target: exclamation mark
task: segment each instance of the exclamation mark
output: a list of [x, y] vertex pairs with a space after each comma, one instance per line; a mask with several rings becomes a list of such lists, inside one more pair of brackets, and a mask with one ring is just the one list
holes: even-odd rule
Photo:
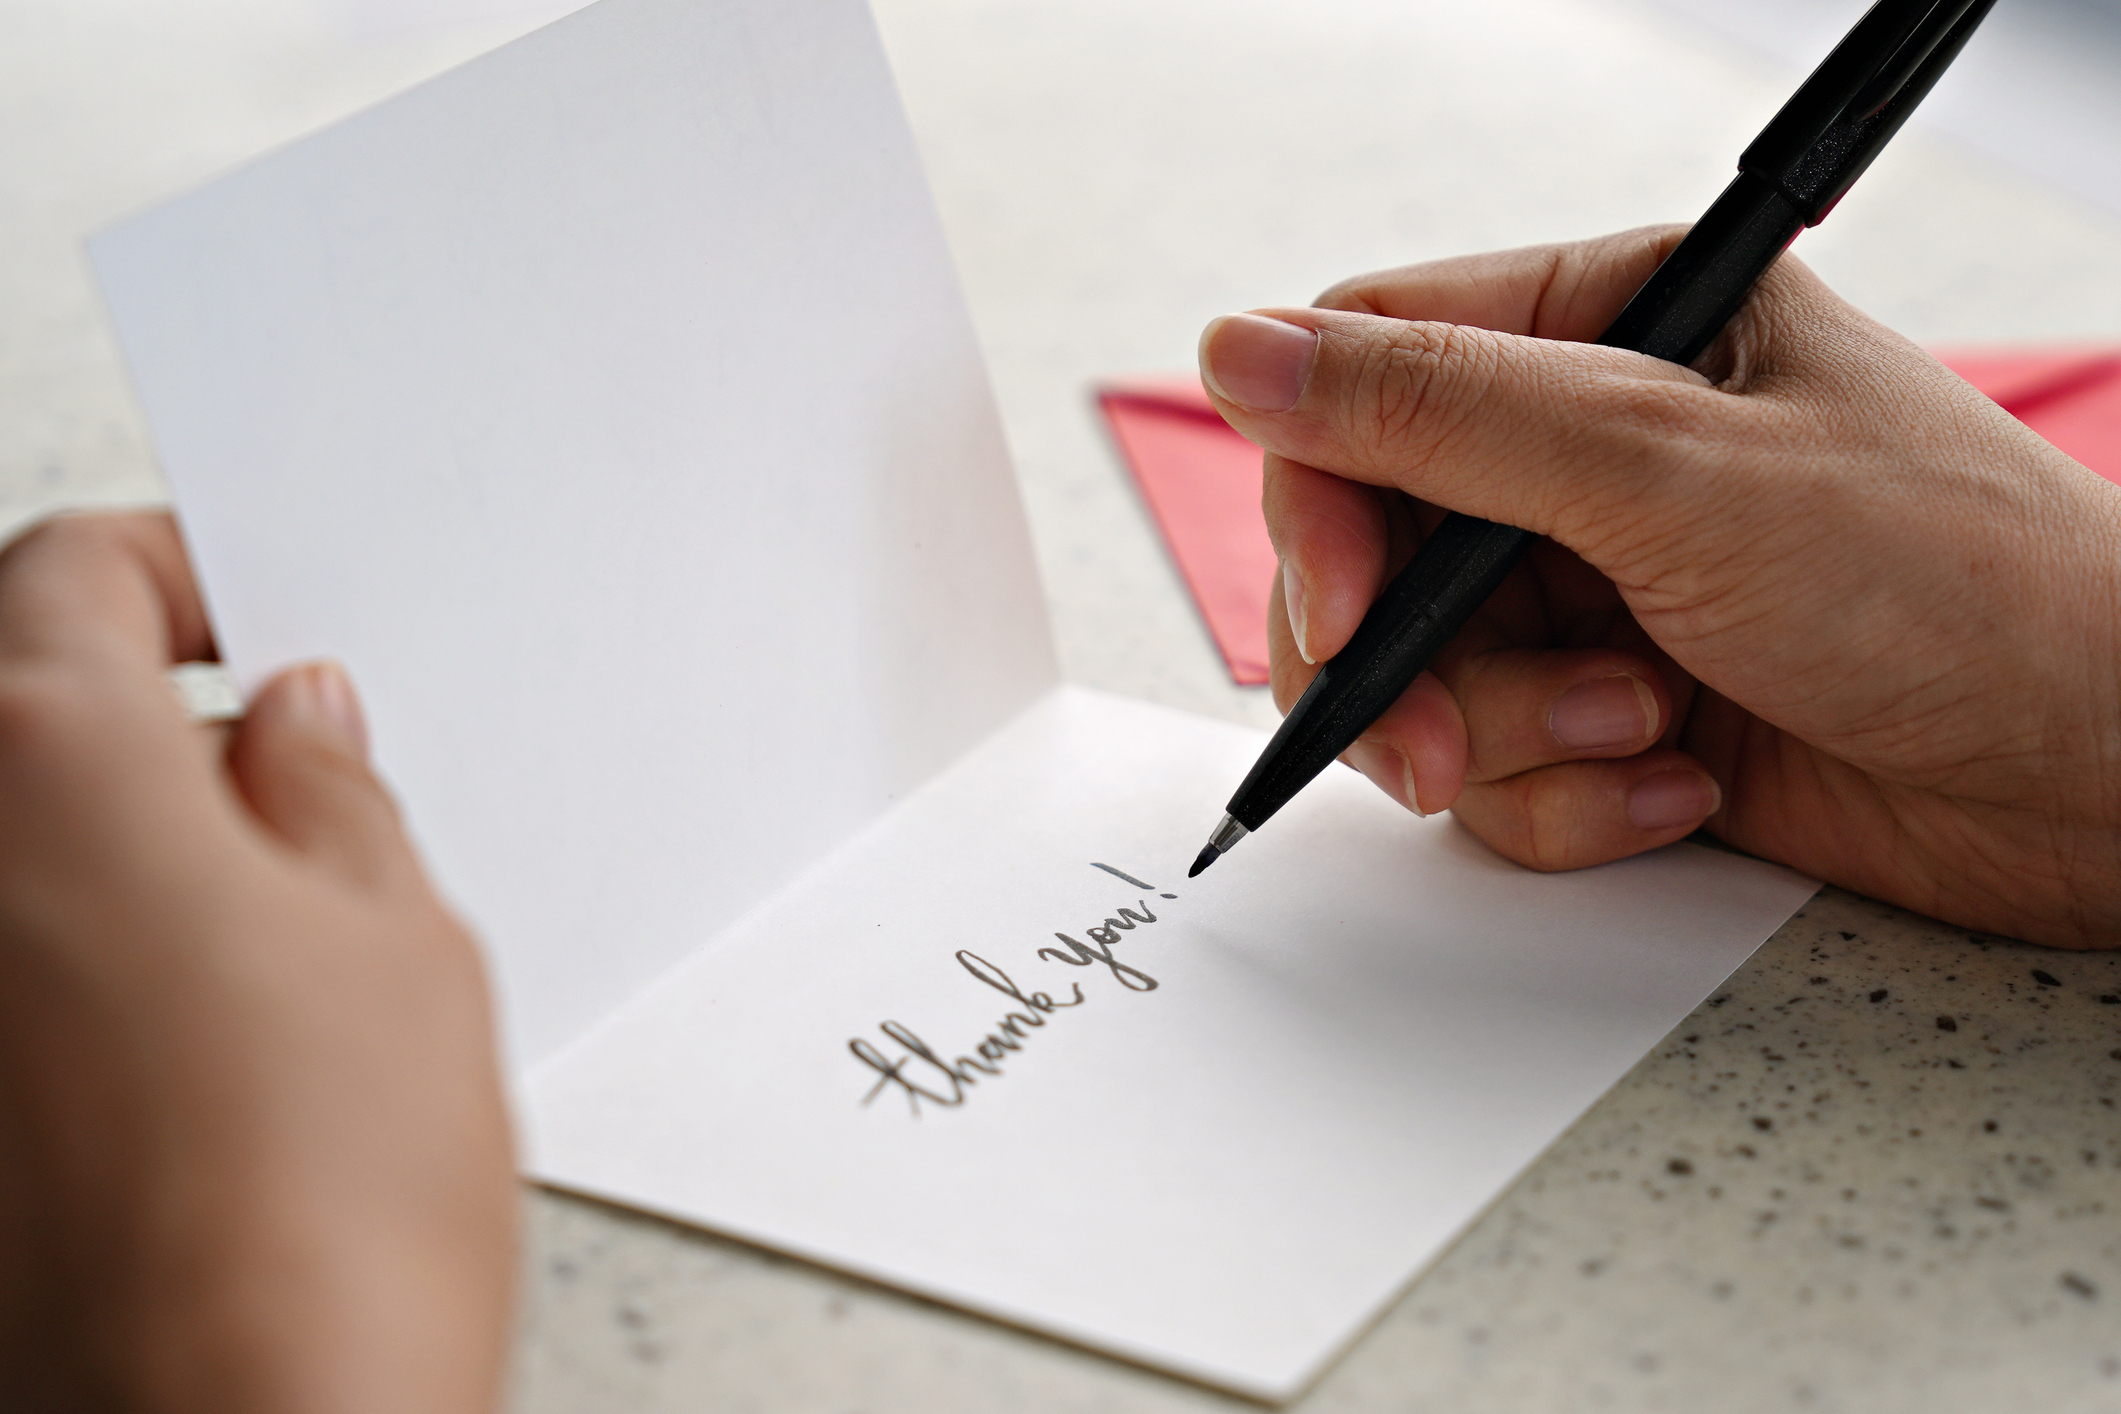
[[[1141, 889], [1152, 891], [1156, 891], [1156, 886], [1136, 878], [1108, 864], [1091, 862], [1091, 866], [1115, 876]], [[1175, 899], [1177, 895], [1167, 892], [1159, 894], [1162, 898]]]

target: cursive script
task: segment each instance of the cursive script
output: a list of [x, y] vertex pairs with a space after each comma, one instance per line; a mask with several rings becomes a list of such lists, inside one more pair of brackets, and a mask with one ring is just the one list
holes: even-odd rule
[[1088, 966], [1100, 961], [1110, 968], [1115, 978], [1129, 990], [1154, 991], [1159, 984], [1145, 973], [1116, 959], [1110, 949], [1120, 942], [1119, 931], [1133, 931], [1136, 925], [1158, 921], [1142, 901], [1140, 914], [1124, 907], [1118, 910], [1119, 918], [1107, 917], [1101, 926], [1094, 926], [1084, 930], [1092, 943], [1087, 945], [1063, 933], [1054, 934], [1069, 949], [1068, 954], [1052, 948], [1040, 948], [1037, 957], [1076, 966]]
[[[917, 1119], [923, 1103], [949, 1108], [965, 1104], [971, 1086], [1003, 1075], [1002, 1065], [1059, 1011], [1081, 1005], [1087, 1000], [1080, 983], [1071, 983], [1071, 996], [1062, 1001], [1043, 991], [1025, 991], [1003, 968], [975, 953], [960, 948], [954, 957], [968, 975], [1020, 1004], [1004, 1012], [998, 1024], [966, 1052], [947, 1057], [902, 1021], [886, 1020], [876, 1028], [896, 1054], [866, 1036], [849, 1040], [848, 1051], [877, 1077], [861, 1102], [866, 1107], [887, 1090], [903, 1094]], [[1145, 993], [1158, 989], [1158, 980], [1113, 954], [1123, 935], [1159, 921], [1144, 899], [1134, 908], [1121, 908], [1098, 924], [1082, 930], [1087, 942], [1059, 932], [1053, 934], [1066, 948], [1040, 947], [1036, 959], [1077, 967], [1103, 966], [1125, 990]], [[1094, 866], [1153, 892], [1155, 887], [1102, 863]]]
[[1000, 1076], [1000, 1063], [1008, 1053], [1020, 1050], [1030, 1028], [1044, 1028], [1050, 1015], [1063, 1008], [1078, 1006], [1085, 1000], [1079, 984], [1071, 986], [1072, 998], [1059, 1002], [1043, 991], [1025, 994], [1001, 968], [966, 950], [957, 952], [957, 961], [975, 978], [1023, 1003], [1024, 1010], [1006, 1012], [999, 1025], [973, 1048], [979, 1059], [965, 1054], [948, 1062], [907, 1026], [895, 1021], [884, 1021], [878, 1029], [907, 1053], [891, 1060], [867, 1039], [855, 1038], [848, 1043], [853, 1054], [880, 1075], [862, 1101], [866, 1106], [887, 1088], [896, 1087], [905, 1093], [916, 1116], [922, 1099], [945, 1107], [963, 1104], [967, 1088], [983, 1076]]

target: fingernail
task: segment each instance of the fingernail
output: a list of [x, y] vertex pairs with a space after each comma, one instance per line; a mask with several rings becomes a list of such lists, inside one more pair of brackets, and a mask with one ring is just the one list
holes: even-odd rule
[[1345, 754], [1348, 762], [1396, 801], [1419, 816], [1427, 817], [1417, 803], [1416, 785], [1409, 760], [1400, 752], [1379, 742], [1358, 740]]
[[1286, 611], [1297, 650], [1307, 665], [1317, 662], [1307, 648], [1307, 626], [1306, 607], [1302, 579], [1293, 561], [1284, 560], [1282, 564], [1283, 586]]
[[1638, 782], [1627, 797], [1627, 815], [1632, 826], [1643, 831], [1666, 830], [1676, 826], [1698, 824], [1714, 813], [1720, 803], [1720, 790], [1713, 780], [1698, 770], [1679, 768], [1658, 773]]
[[1199, 353], [1203, 377], [1213, 390], [1228, 401], [1259, 412], [1284, 412], [1298, 403], [1310, 375], [1318, 343], [1314, 332], [1283, 321], [1247, 313], [1216, 318], [1203, 332]]
[[1550, 711], [1549, 726], [1554, 739], [1563, 747], [1577, 749], [1605, 748], [1646, 742], [1655, 735], [1657, 710], [1655, 697], [1646, 683], [1631, 675], [1620, 675], [1579, 683], [1558, 696]]
[[365, 759], [369, 748], [367, 725], [354, 686], [342, 666], [330, 660], [302, 666], [293, 672], [286, 690], [286, 707], [296, 719], [334, 736], [348, 752]]

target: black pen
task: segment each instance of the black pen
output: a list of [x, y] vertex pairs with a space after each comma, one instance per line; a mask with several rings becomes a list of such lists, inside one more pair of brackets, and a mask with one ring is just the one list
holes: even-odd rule
[[[1756, 281], [1802, 230], [1823, 220], [1925, 97], [1993, 6], [1995, 0], [1878, 0], [1742, 154], [1738, 175], [1597, 341], [1686, 365], [1701, 354], [1738, 310]], [[1227, 805], [1227, 812], [1188, 873], [1196, 876], [1307, 785], [1386, 711], [1494, 591], [1536, 537], [1526, 531], [1453, 512], [1374, 602], [1345, 648], [1321, 668]]]

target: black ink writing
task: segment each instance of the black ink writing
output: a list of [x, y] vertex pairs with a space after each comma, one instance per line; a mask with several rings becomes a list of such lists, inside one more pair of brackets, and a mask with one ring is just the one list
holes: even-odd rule
[[[1091, 867], [1101, 870], [1139, 888], [1154, 891], [1156, 886], [1136, 878], [1108, 864], [1095, 862], [1091, 862]], [[1165, 892], [1159, 895], [1166, 899], [1175, 899], [1177, 895]]]
[[[1017, 1004], [1004, 1012], [996, 1025], [966, 1052], [949, 1059], [906, 1024], [892, 1019], [880, 1023], [877, 1029], [897, 1054], [865, 1036], [848, 1041], [848, 1051], [876, 1077], [861, 1102], [866, 1107], [887, 1090], [904, 1096], [914, 1117], [921, 1116], [923, 1102], [946, 1109], [963, 1105], [972, 1087], [1003, 1075], [1003, 1067], [1058, 1011], [1083, 1005], [1087, 999], [1080, 983], [1070, 985], [1070, 995], [1064, 1001], [1043, 990], [1026, 991], [1004, 969], [970, 950], [959, 949], [954, 957], [968, 975]], [[1125, 935], [1159, 920], [1144, 898], [1136, 908], [1123, 907], [1084, 931], [1087, 942], [1056, 932], [1066, 950], [1039, 948], [1037, 958], [1074, 967], [1104, 966], [1125, 990], [1146, 993], [1158, 989], [1159, 981], [1113, 954]], [[1155, 887], [1103, 863], [1092, 866], [1151, 892]]]
[[[1049, 1013], [1059, 1008], [1080, 1005], [1084, 999], [1079, 985], [1072, 985], [1072, 999], [1066, 1002], [1056, 1002], [1045, 992], [1023, 993], [1001, 968], [966, 950], [960, 950], [956, 955], [961, 965], [977, 979], [1030, 1007], [1034, 1012]], [[1025, 1018], [1028, 1024], [1039, 1027], [1046, 1023], [1042, 1019]]]
[[1112, 953], [1112, 947], [1121, 941], [1119, 932], [1132, 930], [1138, 925], [1157, 921], [1145, 901], [1140, 901], [1141, 912], [1126, 908], [1118, 909], [1119, 917], [1106, 917], [1101, 925], [1084, 930], [1091, 943], [1086, 944], [1062, 933], [1054, 934], [1069, 949], [1065, 953], [1057, 949], [1041, 948], [1038, 957], [1072, 966], [1086, 966], [1103, 962], [1121, 984], [1131, 990], [1146, 992], [1156, 990], [1160, 983], [1142, 971], [1118, 960]]
[[[865, 1096], [862, 1103], [866, 1106], [888, 1086], [896, 1085], [906, 1094], [915, 1114], [919, 1115], [919, 1104], [922, 1098], [946, 1107], [961, 1104], [964, 1098], [963, 1078], [907, 1027], [897, 1021], [886, 1021], [878, 1028], [889, 1038], [906, 1048], [908, 1054], [895, 1060], [888, 1059], [868, 1040], [861, 1038], [850, 1039], [849, 1050], [862, 1062], [878, 1072], [881, 1077]], [[949, 1089], [947, 1094], [930, 1089], [919, 1081], [933, 1078], [925, 1070], [910, 1078], [905, 1071], [916, 1059], [940, 1072]]]
[[878, 1029], [907, 1053], [893, 1061], [866, 1038], [850, 1040], [849, 1051], [880, 1076], [861, 1102], [866, 1106], [887, 1088], [895, 1087], [905, 1095], [916, 1117], [922, 1100], [947, 1107], [963, 1104], [967, 1087], [984, 1077], [999, 1077], [999, 1063], [1011, 1052], [1019, 1050], [1031, 1029], [1043, 1028], [1052, 1012], [1080, 1005], [1085, 999], [1079, 985], [1073, 986], [1070, 1000], [1060, 1001], [1043, 991], [1024, 992], [1003, 969], [967, 950], [960, 950], [955, 957], [971, 976], [1023, 1004], [1023, 1009], [1006, 1012], [998, 1026], [972, 1048], [980, 1059], [964, 1054], [949, 1062], [909, 1028], [896, 1021], [884, 1021]]

